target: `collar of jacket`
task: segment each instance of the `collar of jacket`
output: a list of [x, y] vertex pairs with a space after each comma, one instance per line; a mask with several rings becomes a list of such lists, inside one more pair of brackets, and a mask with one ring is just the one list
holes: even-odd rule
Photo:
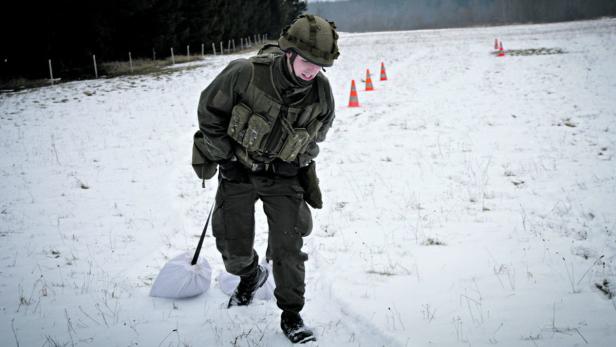
[[309, 81], [305, 81], [298, 79], [288, 66], [285, 54], [275, 57], [272, 68], [273, 82], [286, 103], [293, 103], [299, 101], [308, 93], [312, 86], [315, 79]]

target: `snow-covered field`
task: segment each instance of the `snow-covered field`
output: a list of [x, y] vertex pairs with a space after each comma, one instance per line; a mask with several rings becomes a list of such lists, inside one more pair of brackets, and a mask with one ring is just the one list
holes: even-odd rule
[[[451, 346], [464, 345], [539, 346], [616, 346], [616, 300], [608, 297], [616, 291], [616, 22], [615, 18], [571, 23], [427, 31], [342, 34], [340, 61], [327, 71], [337, 100], [337, 118], [317, 161], [326, 207], [314, 212], [314, 232], [305, 240], [308, 296], [303, 318], [318, 332], [318, 346]], [[217, 187], [214, 179], [202, 189], [190, 166], [191, 134], [197, 129], [196, 106], [200, 92], [234, 56], [208, 58], [203, 66], [163, 75], [81, 81], [0, 96], [0, 346], [289, 346], [279, 327], [279, 312], [273, 301], [257, 301], [247, 308], [225, 309], [227, 298], [215, 281], [207, 294], [188, 300], [173, 301], [148, 297], [149, 286], [166, 260], [195, 246]], [[493, 39], [501, 39], [506, 50], [560, 48], [564, 54], [493, 56]], [[213, 265], [215, 277], [224, 268], [211, 236], [207, 237], [202, 254]], [[257, 250], [263, 255], [267, 233], [265, 217], [258, 213]], [[351, 78], [358, 81], [360, 108], [347, 108]], [[369, 67], [376, 90], [364, 93], [361, 81]], [[380, 61], [385, 63], [389, 81], [378, 82]]]

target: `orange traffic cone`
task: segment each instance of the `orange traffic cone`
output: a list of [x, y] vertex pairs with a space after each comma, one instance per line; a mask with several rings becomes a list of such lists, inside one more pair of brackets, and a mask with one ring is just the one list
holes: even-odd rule
[[387, 80], [387, 76], [385, 70], [384, 64], [382, 61], [381, 65], [380, 76], [380, 81], [385, 81]]
[[365, 85], [366, 83], [365, 90], [366, 91], [373, 91], [374, 89], [371, 78], [369, 69], [367, 69], [366, 76]]
[[494, 42], [494, 50], [498, 50], [499, 48], [498, 39], [495, 39]]
[[358, 95], [356, 89], [355, 82], [353, 79], [352, 82], [350, 94], [350, 98], [349, 102], [348, 107], [359, 107]]
[[499, 47], [499, 52], [497, 56], [500, 57], [504, 57], [505, 55], [505, 53], [503, 49], [502, 41], [501, 40]]

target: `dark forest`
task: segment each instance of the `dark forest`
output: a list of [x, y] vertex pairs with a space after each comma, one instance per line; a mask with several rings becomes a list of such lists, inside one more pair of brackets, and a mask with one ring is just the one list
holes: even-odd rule
[[92, 55], [96, 55], [97, 61], [127, 61], [129, 51], [133, 58], [164, 58], [170, 55], [170, 49], [174, 48], [177, 54], [186, 54], [186, 48], [189, 44], [193, 52], [201, 54], [201, 43], [208, 47], [207, 53], [211, 53], [211, 44], [223, 41], [226, 49], [228, 40], [236, 39], [238, 46], [241, 38], [252, 37], [257, 34], [277, 37], [283, 27], [305, 10], [306, 3], [296, 0], [115, 0], [94, 1], [72, 0], [42, 1], [21, 0], [3, 2], [0, 17], [2, 40], [0, 47], [0, 78], [9, 78], [17, 76], [35, 78], [48, 77], [48, 58], [53, 60], [54, 70], [64, 77], [78, 77], [86, 72], [91, 75]]

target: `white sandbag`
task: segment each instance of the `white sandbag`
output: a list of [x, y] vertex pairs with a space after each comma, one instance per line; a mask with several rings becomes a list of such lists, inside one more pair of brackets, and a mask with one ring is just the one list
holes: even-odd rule
[[196, 296], [201, 294], [208, 290], [210, 286], [212, 269], [205, 258], [200, 258], [195, 265], [191, 265], [193, 255], [189, 251], [168, 261], [161, 270], [153, 284], [150, 292], [150, 296], [174, 299], [187, 298]]
[[[254, 298], [262, 300], [271, 300], [274, 296], [275, 282], [273, 276], [272, 264], [266, 262], [262, 260], [261, 265], [267, 268], [269, 272], [269, 275], [264, 285], [258, 289], [255, 294]], [[231, 296], [236, 288], [240, 281], [240, 277], [229, 273], [223, 270], [217, 277], [221, 290], [227, 295]]]

